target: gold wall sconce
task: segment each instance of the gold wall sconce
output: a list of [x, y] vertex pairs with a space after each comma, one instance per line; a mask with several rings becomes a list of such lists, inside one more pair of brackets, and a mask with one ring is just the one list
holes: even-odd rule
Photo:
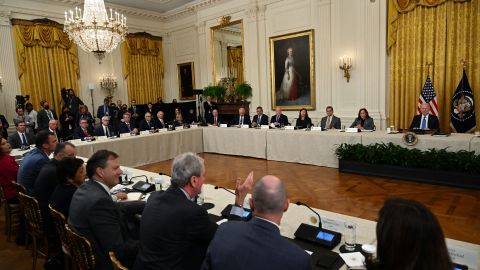
[[339, 67], [344, 73], [344, 78], [346, 78], [347, 82], [348, 83], [350, 79], [350, 71], [352, 68], [352, 61], [351, 57], [346, 56], [342, 56], [344, 57], [341, 57], [339, 63]]

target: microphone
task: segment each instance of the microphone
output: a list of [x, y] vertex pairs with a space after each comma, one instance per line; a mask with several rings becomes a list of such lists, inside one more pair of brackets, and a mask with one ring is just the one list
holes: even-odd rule
[[161, 176], [165, 175], [166, 176], [171, 177], [171, 176], [165, 173], [161, 172], [157, 173]]
[[320, 245], [329, 249], [333, 249], [335, 247], [340, 243], [341, 237], [341, 233], [325, 229], [322, 229], [321, 217], [318, 212], [314, 210], [308, 205], [298, 200], [295, 204], [300, 206], [304, 206], [317, 215], [319, 220], [319, 225], [318, 227], [303, 223], [298, 227], [294, 234], [295, 238], [301, 240], [314, 243]]
[[141, 178], [141, 177], [146, 179], [146, 182], [143, 181], [139, 181], [135, 183], [132, 187], [133, 189], [143, 193], [147, 193], [150, 192], [155, 191], [155, 185], [148, 182], [148, 177], [145, 175], [140, 175], [130, 178], [130, 182], [133, 179], [137, 178]]
[[321, 230], [322, 226], [321, 217], [319, 213], [314, 210], [308, 205], [300, 201], [298, 201], [294, 204], [301, 206], [304, 206], [317, 215], [319, 221], [319, 225], [318, 225]]
[[237, 195], [235, 193], [223, 187], [219, 186], [215, 186], [214, 189], [222, 189], [234, 195]]

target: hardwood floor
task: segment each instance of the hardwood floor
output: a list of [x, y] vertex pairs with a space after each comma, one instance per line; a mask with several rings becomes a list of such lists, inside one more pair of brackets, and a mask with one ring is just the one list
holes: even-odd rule
[[[234, 189], [236, 177], [245, 178], [252, 169], [256, 180], [267, 174], [276, 175], [285, 181], [289, 198], [293, 202], [299, 200], [317, 208], [371, 220], [375, 220], [385, 198], [391, 196], [414, 199], [428, 206], [437, 217], [444, 231], [446, 237], [459, 240], [480, 244], [480, 191], [424, 184], [344, 173], [339, 173], [337, 169], [291, 163], [270, 161], [259, 159], [213, 154], [202, 154], [205, 160], [207, 183]], [[139, 167], [137, 168], [155, 172], [163, 172], [170, 175], [172, 160], [162, 162]]]
[[[259, 159], [212, 154], [201, 154], [205, 158], [207, 183], [234, 189], [236, 177], [245, 178], [252, 169], [256, 180], [267, 174], [276, 175], [285, 181], [289, 197], [292, 202], [300, 200], [317, 208], [371, 220], [375, 220], [385, 198], [389, 196], [393, 196], [414, 199], [428, 206], [439, 219], [445, 234], [449, 238], [480, 244], [480, 191], [446, 187], [423, 184], [343, 173], [339, 173], [337, 169], [290, 163], [270, 161]], [[23, 247], [16, 246], [14, 242], [7, 242], [4, 233], [4, 217], [2, 209], [0, 213], [0, 269], [31, 269], [32, 262], [30, 252]], [[141, 169], [154, 172], [162, 172], [170, 175], [172, 160], [137, 167]], [[43, 258], [37, 264], [37, 269], [42, 269]]]

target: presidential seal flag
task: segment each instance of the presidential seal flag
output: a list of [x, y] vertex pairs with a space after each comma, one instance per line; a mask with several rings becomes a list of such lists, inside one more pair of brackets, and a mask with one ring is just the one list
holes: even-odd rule
[[473, 132], [476, 127], [476, 123], [474, 101], [474, 97], [473, 92], [469, 84], [465, 69], [464, 68], [462, 78], [458, 86], [452, 99], [451, 116], [451, 121], [450, 125], [452, 129], [456, 132], [460, 133], [464, 133]]

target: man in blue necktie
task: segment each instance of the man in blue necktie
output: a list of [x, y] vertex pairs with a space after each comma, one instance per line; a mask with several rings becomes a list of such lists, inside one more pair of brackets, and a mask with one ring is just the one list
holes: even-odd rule
[[416, 115], [413, 119], [409, 129], [435, 130], [439, 130], [439, 122], [438, 117], [432, 114], [430, 114], [430, 109], [431, 111], [430, 105], [427, 103], [422, 103], [420, 107], [421, 115]]
[[235, 125], [240, 125], [238, 126], [247, 125], [251, 126], [251, 121], [249, 115], [246, 115], [246, 113], [245, 108], [241, 107], [243, 108], [239, 108], [239, 115], [233, 119], [232, 123], [230, 124]]

